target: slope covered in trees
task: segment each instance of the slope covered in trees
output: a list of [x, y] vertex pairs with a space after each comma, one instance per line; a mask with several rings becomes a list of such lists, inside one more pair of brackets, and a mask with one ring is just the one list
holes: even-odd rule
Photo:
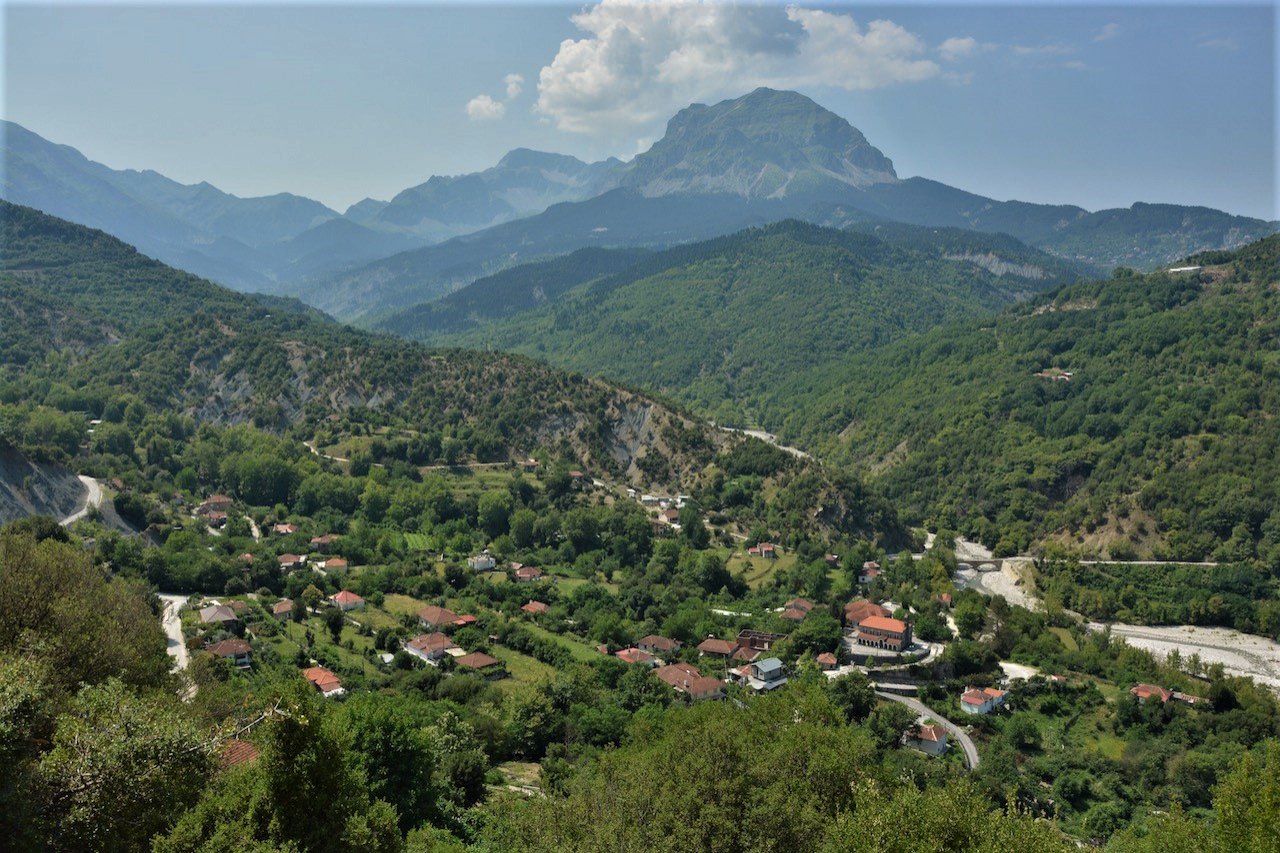
[[[246, 297], [153, 261], [107, 235], [21, 207], [0, 203], [0, 236], [6, 248], [0, 275], [0, 302], [6, 317], [0, 374], [0, 401], [29, 401], [45, 408], [5, 427], [18, 443], [74, 452], [79, 439], [69, 416], [99, 417], [105, 408], [133, 399], [145, 406], [221, 423], [251, 422], [275, 431], [348, 413], [369, 411], [433, 437], [438, 461], [503, 459], [544, 445], [560, 447], [607, 470], [644, 477], [637, 460], [661, 448], [666, 476], [697, 469], [725, 443], [725, 436], [642, 395], [552, 369], [523, 357], [452, 350], [440, 351], [340, 326], [293, 301]], [[442, 453], [451, 442], [457, 448], [447, 460]]]
[[[438, 303], [423, 305], [381, 323], [382, 328], [421, 338], [508, 349], [545, 358], [553, 363], [660, 390], [724, 422], [748, 422], [774, 426], [821, 389], [810, 380], [815, 371], [859, 351], [954, 318], [976, 316], [1001, 308], [1018, 298], [1075, 278], [1075, 268], [1006, 237], [888, 225], [848, 233], [790, 221], [641, 257], [625, 270], [610, 274], [596, 253], [578, 253], [565, 259], [514, 269], [476, 283]], [[586, 281], [556, 300], [553, 289], [541, 307], [503, 317], [496, 306], [482, 315], [480, 305], [509, 305], [518, 280], [527, 294], [539, 290], [548, 274], [562, 281]], [[468, 322], [473, 330], [460, 335], [448, 334]]]
[[1045, 536], [1117, 558], [1143, 554], [1183, 559], [1261, 559], [1280, 566], [1280, 519], [1276, 488], [1280, 472], [1280, 363], [1276, 356], [1280, 325], [1280, 238], [1272, 237], [1236, 251], [1190, 258], [1191, 272], [1138, 275], [1121, 270], [1111, 280], [1073, 285], [1011, 310], [989, 323], [955, 323], [855, 357], [825, 378], [833, 390], [812, 407], [791, 416], [785, 434], [863, 465], [919, 519], [934, 519], [1013, 554]]

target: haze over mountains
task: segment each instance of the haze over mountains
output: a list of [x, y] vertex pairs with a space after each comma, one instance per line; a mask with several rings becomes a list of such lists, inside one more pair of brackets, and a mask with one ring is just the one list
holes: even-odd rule
[[1054, 254], [1097, 267], [1157, 265], [1198, 250], [1234, 247], [1276, 231], [1276, 224], [1197, 207], [1143, 204], [1093, 213], [1074, 206], [997, 201], [917, 177], [900, 179], [891, 161], [847, 121], [796, 92], [759, 89], [735, 100], [684, 108], [671, 119], [664, 138], [626, 164], [613, 159], [589, 164], [568, 156], [516, 149], [491, 168], [471, 175], [431, 178], [386, 202], [368, 199], [340, 214], [315, 201], [288, 194], [240, 199], [207, 184], [182, 185], [153, 172], [112, 170], [11, 123], [3, 124], [5, 172], [0, 196], [118, 235], [161, 260], [239, 289], [294, 295], [343, 319], [374, 318], [437, 298], [498, 270], [592, 246], [661, 248], [791, 218], [837, 227], [884, 220], [1005, 233]]

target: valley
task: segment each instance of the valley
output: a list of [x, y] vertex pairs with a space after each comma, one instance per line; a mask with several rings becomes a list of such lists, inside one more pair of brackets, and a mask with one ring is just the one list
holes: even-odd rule
[[17, 853], [850, 853], [1274, 852], [1280, 827], [1280, 222], [1265, 195], [1275, 148], [1268, 107], [1274, 18], [1260, 7], [942, 9], [603, 1], [578, 8], [417, 4], [198, 8], [21, 4], [8, 11], [0, 176], [0, 848]]

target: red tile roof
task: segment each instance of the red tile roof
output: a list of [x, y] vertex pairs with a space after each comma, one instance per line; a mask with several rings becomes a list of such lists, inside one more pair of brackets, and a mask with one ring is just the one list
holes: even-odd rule
[[293, 602], [291, 599], [286, 598], [282, 599], [272, 606], [272, 611], [273, 615], [280, 615], [292, 612]]
[[868, 617], [859, 622], [859, 629], [869, 629], [891, 633], [904, 634], [907, 629], [906, 624], [899, 620], [887, 617], [877, 615]]
[[252, 648], [249, 643], [242, 639], [236, 638], [231, 638], [206, 646], [206, 650], [215, 655], [221, 657], [230, 657], [251, 652]]
[[686, 689], [690, 696], [695, 698], [708, 696], [723, 692], [724, 688], [724, 684], [718, 679], [706, 676], [700, 676], [688, 682]]
[[976, 705], [984, 704], [991, 700], [1002, 698], [1006, 692], [993, 688], [983, 688], [981, 689], [969, 687], [962, 695], [960, 701], [965, 704]]
[[1168, 702], [1172, 696], [1172, 692], [1160, 686], [1151, 684], [1141, 683], [1131, 688], [1130, 693], [1141, 700], [1144, 700], [1156, 695], [1163, 702]]
[[497, 659], [481, 652], [474, 652], [455, 659], [457, 666], [465, 668], [477, 669], [482, 669], [502, 663]]
[[330, 597], [333, 602], [340, 605], [353, 604], [364, 604], [364, 599], [356, 593], [347, 590], [343, 590]]
[[527, 613], [536, 615], [548, 612], [551, 608], [546, 603], [539, 601], [530, 601], [521, 607], [521, 610]]
[[676, 689], [684, 689], [694, 679], [701, 678], [701, 673], [694, 667], [686, 663], [677, 663], [660, 667], [654, 670], [655, 676]]
[[845, 621], [849, 624], [859, 624], [861, 620], [871, 616], [878, 616], [887, 617], [891, 615], [887, 609], [879, 605], [864, 599], [859, 599], [847, 603], [844, 608]]
[[676, 651], [682, 644], [675, 640], [658, 635], [648, 635], [637, 642], [637, 646], [650, 646], [661, 651]]
[[629, 648], [618, 651], [615, 656], [627, 663], [635, 664], [646, 663], [650, 663], [654, 661], [654, 656], [644, 651], [637, 648]]
[[417, 650], [425, 652], [439, 651], [454, 647], [455, 645], [451, 638], [440, 632], [419, 635], [410, 640], [406, 645]]
[[457, 621], [459, 615], [445, 608], [433, 605], [428, 605], [418, 612], [418, 616], [426, 624], [435, 626], [453, 624]]
[[916, 732], [917, 739], [922, 741], [937, 742], [942, 742], [946, 740], [947, 736], [947, 731], [942, 725], [920, 725]]
[[707, 654], [723, 656], [727, 656], [732, 654], [736, 648], [736, 644], [730, 641], [711, 637], [701, 642], [697, 647], [700, 652]]
[[828, 652], [817, 654], [816, 661], [820, 666], [827, 667], [835, 667], [838, 663], [836, 656], [832, 653]]
[[257, 748], [253, 743], [235, 738], [233, 738], [223, 743], [219, 757], [220, 764], [224, 768], [229, 768], [253, 761], [258, 758], [259, 752]]
[[341, 687], [341, 681], [333, 672], [322, 666], [314, 666], [303, 670], [302, 675], [323, 693], [328, 693]]

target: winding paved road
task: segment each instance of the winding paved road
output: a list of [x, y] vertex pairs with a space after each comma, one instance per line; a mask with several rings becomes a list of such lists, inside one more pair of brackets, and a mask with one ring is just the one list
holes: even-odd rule
[[914, 711], [919, 715], [931, 718], [941, 724], [961, 746], [964, 752], [967, 765], [971, 771], [977, 769], [981, 760], [975, 745], [972, 740], [962, 728], [953, 722], [943, 717], [916, 699], [877, 690], [876, 695], [882, 698], [902, 704]]

